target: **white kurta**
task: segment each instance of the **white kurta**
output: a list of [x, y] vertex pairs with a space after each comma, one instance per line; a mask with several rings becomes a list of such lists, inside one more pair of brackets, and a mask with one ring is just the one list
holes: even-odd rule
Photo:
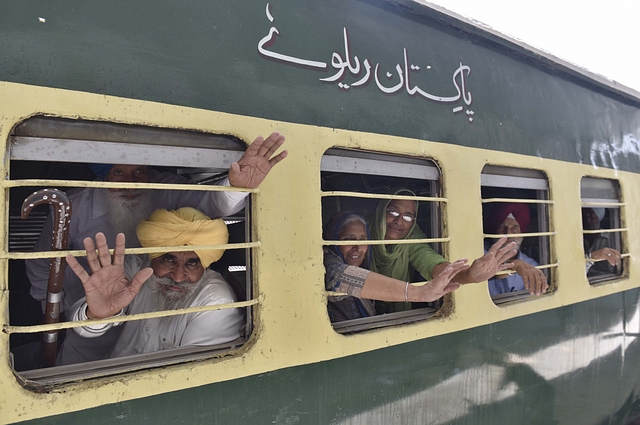
[[[157, 351], [184, 346], [205, 346], [214, 345], [234, 340], [240, 336], [240, 330], [243, 325], [243, 318], [238, 309], [224, 309], [169, 317], [127, 322], [115, 328], [108, 327], [101, 332], [91, 332], [93, 338], [86, 338], [80, 335], [86, 335], [83, 328], [75, 328], [75, 332], [68, 332], [58, 360], [58, 364], [70, 364], [106, 358], [112, 358]], [[206, 270], [200, 282], [200, 288], [195, 290], [186, 301], [185, 308], [201, 306], [225, 304], [235, 302], [236, 298], [231, 288], [218, 272]], [[146, 281], [140, 292], [126, 310], [126, 315], [154, 311], [153, 295], [151, 285]], [[127, 256], [125, 272], [129, 278], [149, 264], [149, 260], [144, 256]], [[73, 305], [74, 318], [77, 310], [84, 305], [84, 297]]]

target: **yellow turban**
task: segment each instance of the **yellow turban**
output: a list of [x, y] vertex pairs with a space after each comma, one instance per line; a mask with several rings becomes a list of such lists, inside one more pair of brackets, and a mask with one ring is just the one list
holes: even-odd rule
[[[185, 207], [171, 211], [161, 209], [155, 210], [148, 220], [141, 221], [137, 227], [137, 235], [142, 247], [185, 246], [215, 244], [228, 244], [228, 228], [222, 219], [211, 219], [206, 215], [193, 208]], [[219, 260], [224, 253], [224, 249], [195, 251], [204, 267], [207, 268], [211, 263]], [[162, 253], [150, 253], [149, 257], [153, 259], [165, 255]]]

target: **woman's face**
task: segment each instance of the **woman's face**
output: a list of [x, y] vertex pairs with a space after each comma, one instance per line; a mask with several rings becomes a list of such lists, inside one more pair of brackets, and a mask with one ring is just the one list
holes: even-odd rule
[[387, 207], [386, 216], [386, 229], [385, 240], [397, 240], [404, 239], [412, 227], [415, 220], [416, 204], [414, 201], [404, 200], [392, 200]]
[[[341, 245], [337, 247], [344, 257], [346, 264], [359, 267], [363, 263], [369, 245]], [[368, 239], [366, 230], [364, 224], [355, 220], [343, 226], [338, 236], [338, 240], [355, 240], [359, 241]]]

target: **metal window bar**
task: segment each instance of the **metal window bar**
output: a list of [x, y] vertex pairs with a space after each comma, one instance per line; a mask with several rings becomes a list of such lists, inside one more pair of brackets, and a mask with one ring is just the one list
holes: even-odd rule
[[[182, 252], [199, 250], [230, 249], [236, 249], [257, 248], [261, 247], [261, 241], [251, 242], [227, 244], [211, 244], [207, 245], [177, 246], [139, 248], [125, 248], [125, 255], [134, 254], [138, 254], [176, 252]], [[69, 254], [78, 257], [82, 257], [86, 256], [85, 250], [48, 251], [32, 252], [8, 252], [0, 250], [0, 259], [9, 259], [14, 260], [19, 259], [62, 258]], [[113, 255], [114, 249], [109, 249], [110, 254]]]
[[414, 201], [437, 202], [448, 202], [448, 198], [436, 197], [429, 197], [405, 195], [381, 194], [363, 193], [359, 192], [337, 191], [327, 191], [321, 193], [321, 197], [349, 197], [373, 199], [383, 199], [406, 200]]
[[[591, 259], [585, 258], [585, 262], [588, 263], [594, 263], [598, 262], [607, 261], [607, 259]], [[622, 253], [620, 254], [622, 258], [629, 258], [631, 257], [631, 253]]]
[[581, 203], [581, 206], [586, 207], [623, 207], [627, 206], [627, 203], [621, 202], [610, 202], [590, 201], [585, 201]]
[[414, 244], [427, 243], [446, 242], [450, 242], [451, 238], [449, 237], [443, 237], [441, 238], [432, 238], [416, 239], [394, 240], [364, 240], [360, 241], [352, 240], [345, 240], [341, 241], [337, 240], [323, 240], [323, 245], [391, 245]]
[[0, 187], [4, 188], [21, 187], [39, 187], [43, 186], [60, 187], [80, 187], [103, 188], [143, 189], [164, 190], [175, 190], [186, 191], [190, 190], [197, 191], [223, 191], [238, 192], [259, 193], [259, 188], [254, 189], [240, 188], [229, 186], [207, 185], [155, 183], [137, 183], [89, 181], [37, 179], [25, 179], [23, 180], [4, 180], [0, 183]]
[[[541, 270], [559, 267], [560, 262], [554, 262], [556, 263], [543, 264], [545, 265], [531, 266], [537, 269]], [[513, 270], [504, 270], [496, 273], [496, 276], [503, 276], [501, 275], [510, 276], [515, 274], [517, 273]]]
[[611, 228], [613, 229], [608, 229], [588, 230], [582, 230], [583, 234], [591, 234], [610, 233], [627, 232], [630, 230], [627, 228]]
[[[406, 195], [373, 194], [369, 193], [338, 191], [328, 191], [320, 193], [322, 197], [352, 197], [372, 199], [391, 199], [417, 201], [432, 202], [448, 202], [448, 198], [436, 197], [426, 197]], [[323, 240], [323, 245], [384, 245], [407, 244], [429, 243], [450, 242], [450, 237], [444, 237], [440, 238], [411, 239], [407, 240], [377, 240], [353, 241]]]
[[154, 312], [141, 313], [133, 315], [126, 315], [100, 319], [91, 319], [79, 321], [60, 322], [60, 323], [44, 325], [19, 326], [3, 325], [3, 332], [8, 334], [17, 333], [36, 333], [44, 331], [48, 331], [66, 329], [90, 325], [113, 323], [117, 323], [147, 319], [175, 316], [186, 314], [245, 307], [260, 304], [261, 298], [240, 302], [187, 308], [176, 310], [166, 310]]
[[499, 239], [506, 236], [510, 238], [519, 237], [528, 237], [551, 236], [556, 236], [558, 232], [554, 231], [544, 232], [524, 233], [502, 234], [483, 234], [483, 238], [494, 239]]
[[536, 199], [532, 199], [510, 198], [488, 198], [486, 199], [482, 199], [480, 203], [499, 203], [503, 202], [514, 203], [539, 204], [553, 204], [556, 202], [552, 200]]

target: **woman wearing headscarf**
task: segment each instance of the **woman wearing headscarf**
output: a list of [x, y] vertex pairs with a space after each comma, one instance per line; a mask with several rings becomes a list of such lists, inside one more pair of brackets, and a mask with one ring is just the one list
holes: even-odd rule
[[[426, 243], [413, 244], [375, 245], [372, 248], [373, 252], [372, 271], [403, 281], [410, 281], [415, 271], [419, 272], [422, 277], [428, 280], [438, 278], [440, 274], [450, 264], [445, 258], [438, 254]], [[423, 239], [427, 236], [420, 230], [416, 223], [418, 208], [418, 202], [410, 199], [393, 199], [381, 201], [378, 205], [371, 229], [373, 240], [394, 240]], [[507, 239], [503, 238], [498, 241], [481, 257], [477, 259], [468, 267], [458, 273], [455, 278], [456, 283], [474, 283], [484, 281], [493, 276], [499, 271], [512, 267], [513, 263], [504, 263], [515, 254], [514, 243], [507, 244]], [[401, 311], [411, 309], [411, 303], [389, 303], [389, 312]], [[412, 191], [405, 189], [397, 190], [394, 195], [409, 196], [416, 196]]]
[[[375, 315], [373, 300], [390, 301], [406, 301], [427, 302], [436, 300], [445, 294], [459, 288], [458, 284], [451, 282], [451, 278], [461, 271], [466, 269], [465, 261], [459, 261], [444, 269], [440, 277], [421, 286], [410, 285], [405, 281], [391, 278], [370, 271], [371, 249], [370, 245], [333, 245], [324, 247], [325, 283], [326, 290], [349, 294], [347, 296], [329, 297], [328, 311], [331, 322], [336, 322]], [[323, 238], [327, 241], [357, 240], [361, 241], [370, 239], [367, 224], [361, 216], [353, 212], [347, 211], [335, 214], [324, 227]]]

